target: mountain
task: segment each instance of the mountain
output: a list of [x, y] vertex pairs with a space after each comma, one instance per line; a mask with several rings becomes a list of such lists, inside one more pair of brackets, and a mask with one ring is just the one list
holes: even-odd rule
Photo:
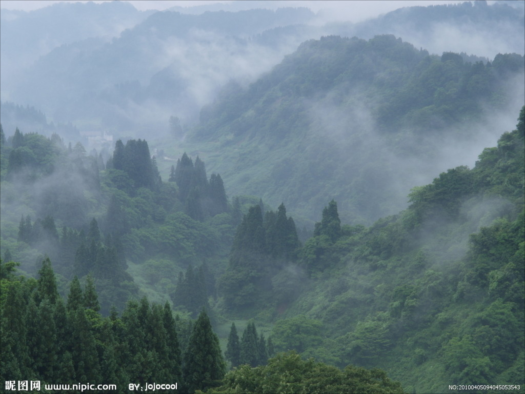
[[456, 4], [408, 7], [398, 9], [374, 19], [357, 24], [349, 29], [348, 33], [363, 38], [370, 38], [379, 34], [393, 34], [410, 42], [417, 47], [422, 47], [437, 55], [445, 51], [450, 51], [459, 53], [463, 52], [492, 59], [497, 53], [513, 53], [524, 54], [525, 42], [522, 34], [514, 34], [525, 30], [525, 15], [524, 11], [499, 1], [489, 5], [484, 1], [476, 1]]
[[304, 357], [343, 367], [348, 364], [384, 370], [392, 378], [401, 382], [406, 392], [441, 393], [456, 385], [489, 385], [493, 382], [519, 382], [523, 377], [525, 307], [523, 266], [525, 261], [524, 172], [525, 107], [521, 108], [516, 129], [501, 135], [496, 147], [484, 149], [474, 167], [460, 166], [443, 172], [429, 184], [413, 189], [409, 196], [410, 206], [395, 215], [381, 218], [370, 226], [348, 225], [339, 218], [337, 201], [328, 202], [322, 213], [322, 220], [315, 225], [314, 235], [297, 250], [297, 258], [277, 259], [263, 253], [264, 239], [256, 227], [272, 228], [273, 215], [260, 216], [259, 206], [252, 207], [238, 230], [233, 244], [229, 267], [219, 281], [219, 293], [223, 299], [221, 311], [232, 319], [247, 315], [272, 326], [271, 339], [277, 352], [294, 350]]
[[515, 111], [520, 106], [524, 83], [524, 61], [521, 55], [497, 55], [492, 62], [466, 63], [460, 55], [451, 53], [435, 56], [391, 36], [378, 36], [367, 41], [355, 38], [328, 37], [303, 43], [296, 52], [286, 57], [284, 61], [247, 88], [232, 85], [221, 97], [201, 111], [200, 124], [190, 133], [182, 146], [189, 151], [197, 151], [213, 164], [213, 170], [222, 173], [233, 194], [246, 193], [259, 196], [274, 206], [284, 202], [293, 214], [313, 221], [327, 200], [337, 199], [342, 218], [351, 223], [367, 223], [406, 207], [405, 196], [411, 188], [432, 179], [433, 174], [457, 164], [475, 162], [475, 153], [497, 138], [486, 124], [510, 118], [507, 111]]
[[298, 44], [288, 43], [285, 50], [280, 46], [274, 48], [251, 43], [250, 38], [266, 30], [291, 23], [308, 22], [314, 15], [306, 9], [279, 9], [274, 11], [266, 10], [249, 10], [236, 13], [218, 12], [199, 15], [185, 15], [174, 12], [157, 12], [133, 28], [126, 30], [109, 42], [98, 37], [82, 39], [60, 46], [38, 60], [24, 74], [24, 78], [18, 78], [11, 85], [9, 97], [17, 103], [27, 103], [38, 107], [56, 120], [76, 122], [89, 129], [104, 126], [120, 133], [131, 128], [144, 130], [153, 127], [167, 131], [169, 115], [193, 119], [202, 105], [213, 98], [217, 89], [232, 79], [250, 81], [280, 61], [288, 49]]
[[95, 37], [108, 41], [126, 29], [131, 28], [146, 18], [151, 12], [140, 12], [131, 5], [124, 2], [116, 2], [90, 3], [70, 3], [64, 2], [29, 12], [14, 11], [2, 9], [1, 14], [1, 47], [2, 69], [1, 74], [2, 100], [9, 100], [16, 90], [13, 83], [17, 78], [23, 78], [30, 66], [42, 56], [48, 55], [54, 48]]

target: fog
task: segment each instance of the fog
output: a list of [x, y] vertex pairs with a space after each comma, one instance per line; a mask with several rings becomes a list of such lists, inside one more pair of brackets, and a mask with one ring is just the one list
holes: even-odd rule
[[[178, 117], [188, 132], [198, 125], [201, 108], [227, 96], [228, 86], [244, 89], [271, 70], [304, 41], [332, 34], [370, 38], [378, 34], [393, 34], [414, 45], [439, 55], [444, 51], [463, 52], [474, 60], [492, 60], [497, 53], [523, 52], [523, 34], [516, 34], [517, 29], [523, 30], [523, 16], [500, 4], [497, 9], [479, 3], [457, 6], [458, 2], [378, 2], [374, 1], [324, 2], [128, 2], [93, 4], [2, 1], [2, 76], [1, 99], [23, 105], [30, 105], [43, 112], [49, 121], [70, 123], [80, 131], [104, 131], [118, 137], [132, 137], [179, 144], [181, 136], [170, 136], [169, 117]], [[376, 182], [391, 181], [392, 198], [389, 206], [377, 212], [377, 218], [406, 207], [406, 196], [411, 187], [428, 183], [441, 172], [459, 165], [473, 166], [484, 147], [494, 146], [502, 131], [514, 129], [516, 115], [523, 102], [523, 78], [508, 87], [515, 90], [507, 111], [491, 112], [491, 116], [478, 123], [460, 124], [461, 134], [450, 130], [437, 135], [430, 130], [424, 143], [434, 147], [424, 162], [410, 155], [410, 144], [420, 144], [417, 138], [396, 144], [378, 134], [371, 108], [362, 103], [358, 92], [348, 100], [355, 104], [351, 111], [333, 105], [330, 93], [322, 100], [304, 102], [313, 126], [311, 132], [328, 138], [326, 142], [349, 168], [361, 161], [371, 162], [367, 181], [355, 179], [348, 185], [348, 193]], [[389, 169], [382, 174], [373, 165], [373, 157], [363, 157], [360, 146], [367, 151], [380, 152]], [[317, 216], [330, 196], [320, 196], [316, 204]], [[358, 207], [344, 207], [349, 219], [358, 214]], [[17, 119], [9, 119], [10, 128], [5, 130], [9, 136]], [[16, 32], [28, 27], [28, 34], [21, 38]], [[60, 21], [65, 14], [73, 18], [67, 23]], [[394, 183], [389, 174], [401, 174]], [[449, 5], [434, 9], [431, 5]], [[266, 9], [255, 14], [253, 9]]]

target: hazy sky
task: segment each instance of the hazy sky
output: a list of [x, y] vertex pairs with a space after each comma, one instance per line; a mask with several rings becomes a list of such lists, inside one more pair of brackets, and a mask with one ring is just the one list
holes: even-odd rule
[[[362, 1], [353, 1], [270, 1], [268, 5], [273, 8], [278, 4], [294, 7], [303, 6], [308, 7], [315, 11], [322, 9], [328, 10], [333, 16], [337, 16], [354, 22], [379, 15], [393, 10], [399, 8], [418, 5], [427, 6], [433, 4], [448, 4], [459, 3], [464, 1], [453, 0], [441, 1], [433, 0], [389, 1], [378, 1], [374, 0]], [[140, 10], [146, 10], [151, 9], [164, 10], [176, 6], [181, 6], [185, 7], [192, 6], [219, 3], [230, 3], [227, 1], [201, 1], [197, 0], [189, 1], [161, 1], [152, 0], [148, 1], [128, 1]], [[21, 0], [0, 0], [1, 7], [7, 9], [29, 11], [48, 6], [57, 3], [57, 1], [41, 0], [37, 1]], [[99, 3], [103, 1], [93, 1]]]

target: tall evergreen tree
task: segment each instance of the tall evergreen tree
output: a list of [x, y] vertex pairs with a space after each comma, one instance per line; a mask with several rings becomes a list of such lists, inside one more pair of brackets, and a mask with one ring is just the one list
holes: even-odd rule
[[333, 199], [326, 208], [323, 209], [322, 217], [322, 221], [315, 224], [314, 236], [326, 235], [329, 239], [333, 242], [337, 241], [341, 234], [341, 222], [339, 218], [337, 207], [337, 204]]
[[100, 312], [100, 305], [98, 299], [98, 295], [95, 286], [93, 277], [89, 274], [87, 277], [86, 283], [83, 300], [83, 304], [86, 309], [90, 309], [96, 312]]
[[236, 328], [235, 323], [232, 323], [228, 339], [227, 348], [225, 354], [226, 359], [231, 362], [232, 369], [240, 365], [240, 344], [239, 339]]
[[38, 308], [37, 320], [35, 323], [37, 328], [32, 347], [33, 353], [34, 369], [42, 381], [49, 382], [54, 381], [56, 371], [59, 367], [57, 353], [58, 348], [57, 343], [58, 338], [53, 313], [54, 309], [50, 298], [44, 298]]
[[69, 313], [73, 313], [84, 305], [84, 298], [82, 289], [80, 283], [77, 276], [75, 276], [70, 285], [70, 289], [67, 301], [67, 309]]
[[254, 206], [250, 207], [248, 214], [244, 216], [242, 222], [238, 228], [233, 242], [232, 252], [243, 250], [249, 251], [252, 253], [264, 254], [266, 247], [265, 230], [263, 224], [262, 212], [258, 204]]
[[266, 345], [266, 341], [264, 336], [261, 332], [259, 339], [258, 348], [258, 365], [266, 365], [266, 364], [268, 360], [268, 354]]
[[15, 132], [12, 139], [12, 148], [15, 149], [24, 146], [25, 142], [25, 140], [24, 135], [20, 132], [18, 128], [16, 128]]
[[38, 284], [38, 288], [39, 294], [42, 299], [48, 299], [51, 304], [55, 304], [59, 296], [54, 272], [52, 268], [51, 262], [49, 258], [47, 258], [42, 262], [42, 266], [38, 273], [39, 275]]
[[205, 167], [205, 163], [197, 157], [194, 164], [194, 173], [192, 179], [192, 188], [198, 188], [199, 194], [203, 197], [207, 197], [209, 193], [209, 186]]
[[182, 378], [181, 363], [181, 352], [177, 332], [176, 323], [169, 305], [166, 301], [163, 311], [163, 322], [166, 333], [166, 343], [168, 359], [167, 363], [167, 367], [171, 381], [179, 382]]
[[254, 323], [250, 322], [247, 326], [243, 333], [240, 345], [240, 364], [247, 364], [252, 367], [256, 367], [259, 363], [259, 340], [257, 334], [256, 328]]
[[84, 308], [79, 308], [73, 313], [72, 326], [72, 355], [73, 363], [75, 367], [77, 380], [82, 383], [101, 381], [101, 374], [97, 349], [96, 343], [92, 331], [91, 326], [86, 317]]
[[184, 153], [182, 157], [177, 161], [177, 165], [175, 169], [175, 181], [179, 189], [179, 194], [181, 202], [185, 202], [191, 190], [193, 182], [194, 168], [193, 161]]
[[228, 204], [224, 186], [221, 176], [217, 174], [212, 174], [210, 178], [209, 185], [209, 195], [211, 204], [210, 209], [210, 214], [213, 216], [220, 213], [227, 212], [228, 208]]
[[115, 145], [115, 149], [113, 155], [112, 164], [114, 169], [125, 171], [126, 167], [125, 149], [122, 141], [118, 140]]
[[208, 388], [217, 386], [223, 378], [225, 373], [225, 363], [220, 348], [218, 338], [212, 330], [210, 321], [204, 309], [200, 314], [193, 328], [193, 330], [184, 359], [185, 363], [183, 369], [184, 380], [187, 391], [192, 394], [197, 390], [205, 390]]

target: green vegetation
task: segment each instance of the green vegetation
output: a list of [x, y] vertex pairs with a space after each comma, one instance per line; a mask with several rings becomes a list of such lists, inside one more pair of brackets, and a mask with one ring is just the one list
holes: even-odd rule
[[411, 187], [421, 183], [421, 178], [430, 180], [450, 162], [450, 146], [456, 144], [469, 153], [480, 139], [480, 130], [485, 130], [495, 113], [518, 109], [522, 104], [522, 89], [514, 89], [523, 83], [524, 61], [522, 56], [515, 54], [499, 54], [490, 61], [465, 61], [461, 55], [447, 52], [441, 56], [433, 55], [391, 35], [381, 35], [368, 40], [332, 36], [306, 41], [269, 72], [247, 87], [226, 90], [221, 98], [201, 110], [200, 123], [181, 146], [190, 151], [199, 151], [223, 177], [230, 191], [236, 194], [245, 193], [260, 196], [269, 204], [276, 206], [283, 202], [296, 219], [312, 223], [330, 198], [337, 201], [340, 215], [345, 223], [369, 225], [377, 220], [406, 208], [406, 195]]
[[[189, 133], [183, 146], [202, 153], [211, 169], [225, 168], [226, 173], [208, 175], [202, 158], [182, 153], [163, 182], [146, 140], [117, 140], [114, 152], [86, 152], [81, 143], [66, 146], [57, 134], [50, 137], [17, 129], [8, 139], [0, 127], [1, 234], [0, 289], [1, 362], [0, 375], [4, 380], [36, 379], [45, 382], [112, 382], [124, 393], [128, 383], [179, 382], [179, 392], [244, 393], [448, 392], [451, 384], [523, 384], [525, 310], [525, 249], [524, 174], [525, 106], [521, 109], [516, 130], [502, 134], [496, 147], [484, 149], [474, 167], [461, 166], [444, 171], [428, 185], [411, 188], [406, 209], [399, 212], [397, 198], [403, 189], [396, 179], [409, 173], [409, 165], [431, 161], [428, 172], [438, 160], [433, 151], [445, 146], [437, 140], [470, 141], [476, 136], [474, 128], [496, 112], [508, 108], [513, 97], [510, 84], [523, 76], [523, 56], [498, 54], [492, 62], [469, 62], [454, 52], [436, 57], [388, 35], [367, 40], [331, 37], [305, 42], [279, 65], [245, 89], [234, 88], [201, 112], [201, 124]], [[301, 215], [300, 222], [320, 221], [300, 231], [289, 212]], [[225, 185], [253, 196], [237, 195], [229, 203]], [[411, 159], [396, 167], [403, 154]], [[157, 15], [160, 20], [169, 21], [171, 15]], [[165, 24], [166, 30], [181, 28]]]

